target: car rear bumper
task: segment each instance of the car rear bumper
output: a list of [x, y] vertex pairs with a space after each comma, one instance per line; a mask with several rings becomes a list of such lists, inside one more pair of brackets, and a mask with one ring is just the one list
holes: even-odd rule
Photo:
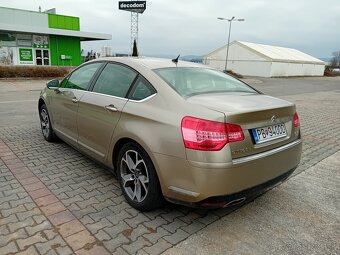
[[288, 177], [294, 170], [300, 162], [302, 146], [301, 138], [293, 142], [275, 149], [243, 158], [235, 159], [231, 162], [223, 163], [211, 163], [191, 161], [170, 157], [163, 155], [155, 155], [158, 170], [161, 181], [162, 190], [165, 197], [172, 201], [181, 201], [185, 203], [194, 205], [213, 201], [230, 203], [235, 197], [242, 199], [242, 192], [245, 192], [248, 197], [253, 193], [264, 191], [279, 182]]

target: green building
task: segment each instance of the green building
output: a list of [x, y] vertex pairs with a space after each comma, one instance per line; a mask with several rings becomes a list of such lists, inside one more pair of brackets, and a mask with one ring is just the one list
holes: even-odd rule
[[30, 11], [10, 8], [0, 7], [0, 65], [34, 65], [47, 66], [51, 65], [60, 66], [76, 66], [82, 63], [81, 52], [81, 41], [105, 40], [109, 40], [113, 37], [108, 34], [103, 34], [80, 31], [80, 21], [78, 17], [67, 16], [56, 14], [54, 9], [50, 10], [51, 13]]

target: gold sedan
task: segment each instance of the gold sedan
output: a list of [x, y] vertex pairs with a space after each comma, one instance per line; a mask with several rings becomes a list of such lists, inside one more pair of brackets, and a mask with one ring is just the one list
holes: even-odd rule
[[85, 63], [65, 77], [62, 81], [52, 80], [41, 93], [38, 105], [43, 136], [48, 141], [53, 141], [58, 137], [78, 150], [113, 169], [117, 175], [124, 195], [128, 203], [135, 208], [142, 211], [151, 210], [161, 206], [165, 200], [192, 206], [213, 208], [234, 205], [254, 197], [287, 178], [299, 164], [302, 147], [299, 118], [294, 104], [280, 99], [265, 95], [246, 84], [226, 74], [206, 66], [182, 61], [177, 62], [165, 59], [139, 58], [106, 58]]

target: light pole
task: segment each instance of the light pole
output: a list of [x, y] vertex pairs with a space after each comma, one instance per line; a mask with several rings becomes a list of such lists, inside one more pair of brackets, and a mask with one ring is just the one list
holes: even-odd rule
[[226, 56], [225, 71], [227, 71], [228, 58], [229, 48], [230, 41], [231, 27], [233, 21], [245, 21], [245, 19], [235, 19], [234, 15], [231, 19], [229, 19], [220, 17], [216, 18], [220, 20], [225, 20], [229, 22], [229, 27], [228, 38], [227, 51]]

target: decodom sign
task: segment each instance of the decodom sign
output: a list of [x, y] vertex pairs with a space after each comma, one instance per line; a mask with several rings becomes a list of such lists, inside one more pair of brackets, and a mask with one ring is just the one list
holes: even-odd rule
[[119, 9], [122, 10], [133, 12], [142, 13], [145, 11], [146, 7], [146, 1], [119, 1]]

